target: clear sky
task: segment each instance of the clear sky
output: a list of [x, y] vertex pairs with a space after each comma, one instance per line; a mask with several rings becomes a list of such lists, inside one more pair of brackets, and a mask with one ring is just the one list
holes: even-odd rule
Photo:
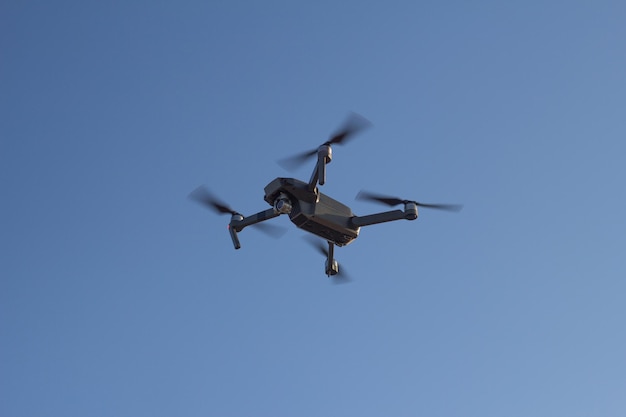
[[[4, 1], [0, 6], [0, 415], [10, 417], [51, 416], [431, 416], [626, 416], [626, 224], [623, 213], [626, 203], [626, 4], [622, 1], [379, 1], [159, 1]], [[422, 201], [465, 204], [461, 213], [421, 210], [419, 219], [364, 228], [356, 242], [335, 252], [353, 280], [349, 285], [333, 286], [324, 274], [324, 260], [284, 216], [271, 221], [290, 230], [278, 241], [250, 228], [240, 234], [242, 250], [234, 251], [226, 227], [228, 220], [189, 201], [186, 195], [202, 183], [238, 211], [249, 214], [270, 208], [263, 200], [263, 186], [280, 175], [309, 180], [312, 163], [290, 174], [275, 161], [323, 143], [352, 110], [368, 118], [374, 126], [334, 152], [323, 191], [366, 215], [386, 208], [353, 199], [361, 189]]]

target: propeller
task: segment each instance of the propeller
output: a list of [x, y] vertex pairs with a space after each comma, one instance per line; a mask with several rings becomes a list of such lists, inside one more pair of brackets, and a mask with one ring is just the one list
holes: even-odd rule
[[221, 201], [210, 192], [207, 187], [201, 185], [191, 192], [188, 197], [192, 200], [218, 213], [223, 214], [240, 215], [240, 214]]
[[[321, 145], [343, 144], [353, 138], [355, 134], [372, 125], [369, 121], [357, 113], [351, 112], [348, 116], [342, 127], [325, 142]], [[288, 170], [292, 171], [317, 154], [318, 148], [310, 150], [277, 161], [279, 165]]]
[[[307, 235], [303, 238], [320, 253], [328, 260], [329, 255], [328, 248], [318, 239], [310, 235]], [[334, 284], [342, 284], [351, 282], [351, 280], [346, 273], [342, 265], [336, 275], [331, 276]]]
[[[188, 197], [192, 200], [220, 214], [227, 214], [244, 216], [236, 211], [213, 195], [206, 186], [201, 185], [191, 192]], [[266, 234], [276, 238], [283, 236], [287, 231], [285, 228], [273, 225], [262, 223], [256, 223], [251, 225]]]
[[287, 232], [286, 228], [265, 223], [256, 223], [250, 226], [274, 238], [279, 238], [283, 236]]
[[391, 197], [377, 194], [362, 190], [357, 194], [356, 199], [360, 200], [380, 202], [389, 206], [394, 206], [402, 204], [410, 203], [414, 203], [420, 207], [456, 212], [460, 211], [463, 207], [462, 205], [454, 204], [432, 204], [420, 203], [416, 201], [411, 200], [407, 200], [395, 197]]

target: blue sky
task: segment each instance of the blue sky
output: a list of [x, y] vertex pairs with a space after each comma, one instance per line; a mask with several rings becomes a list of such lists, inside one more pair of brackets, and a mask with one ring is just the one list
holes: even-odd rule
[[[7, 416], [382, 416], [623, 416], [626, 412], [626, 306], [626, 223], [623, 217], [626, 144], [626, 6], [620, 1], [432, 2], [49, 2], [3, 1], [0, 7], [0, 189], [2, 194], [0, 312], [0, 414]], [[271, 223], [291, 228], [277, 241], [250, 228], [240, 234], [242, 250], [234, 251], [226, 227], [228, 220], [189, 202], [187, 194], [203, 183], [238, 211], [249, 214], [266, 209], [262, 187], [280, 175], [308, 180], [313, 165], [289, 174], [274, 161], [322, 144], [352, 110], [366, 116], [374, 126], [345, 146], [335, 147], [324, 192], [350, 205], [356, 214], [369, 214], [385, 208], [353, 199], [360, 188], [426, 202], [464, 203], [460, 214], [421, 210], [419, 219], [364, 228], [356, 242], [335, 252], [354, 282], [334, 287], [324, 275], [324, 259], [301, 238], [304, 234], [282, 216]]]

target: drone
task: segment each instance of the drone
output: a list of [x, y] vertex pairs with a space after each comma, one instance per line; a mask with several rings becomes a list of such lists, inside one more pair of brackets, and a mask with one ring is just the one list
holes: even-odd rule
[[344, 144], [358, 133], [371, 125], [366, 119], [355, 113], [351, 113], [342, 127], [325, 142], [316, 148], [279, 161], [280, 165], [289, 170], [301, 165], [311, 158], [316, 157], [316, 164], [308, 182], [292, 178], [277, 177], [264, 187], [264, 200], [272, 207], [252, 215], [246, 216], [236, 211], [213, 195], [205, 186], [200, 186], [189, 194], [189, 198], [219, 213], [231, 215], [228, 229], [235, 249], [241, 248], [238, 235], [244, 228], [255, 225], [270, 234], [278, 234], [278, 230], [261, 223], [282, 215], [287, 215], [295, 226], [326, 241], [327, 249], [318, 239], [312, 238], [308, 240], [326, 257], [325, 272], [328, 277], [333, 277], [338, 283], [348, 281], [347, 275], [339, 273], [339, 265], [334, 256], [334, 248], [348, 245], [357, 238], [362, 227], [398, 220], [415, 220], [418, 216], [418, 207], [451, 211], [460, 211], [463, 206], [455, 204], [427, 204], [401, 198], [382, 195], [362, 190], [357, 194], [356, 199], [376, 202], [392, 207], [402, 205], [404, 209], [398, 209], [361, 216], [355, 215], [348, 206], [321, 192], [318, 188], [326, 183], [327, 166], [332, 160], [332, 146]]

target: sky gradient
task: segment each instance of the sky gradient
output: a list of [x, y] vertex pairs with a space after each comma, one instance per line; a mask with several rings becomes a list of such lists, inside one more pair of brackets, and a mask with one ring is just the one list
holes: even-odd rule
[[[626, 412], [626, 253], [625, 189], [626, 167], [626, 3], [617, 1], [435, 2], [290, 2], [4, 1], [0, 6], [0, 188], [2, 198], [0, 240], [0, 414], [4, 416], [432, 416], [624, 416]], [[226, 227], [228, 220], [191, 202], [186, 196], [201, 183], [238, 211], [248, 215], [268, 208], [262, 188], [277, 176], [309, 180], [313, 164], [288, 173], [275, 161], [322, 144], [352, 110], [364, 116], [374, 125], [344, 146], [335, 146], [323, 192], [349, 205], [360, 216], [386, 208], [353, 199], [361, 189], [427, 202], [465, 204], [460, 214], [421, 209], [419, 219], [363, 228], [358, 240], [334, 253], [353, 279], [349, 285], [333, 286], [324, 274], [324, 260], [284, 215], [270, 222], [290, 229], [277, 241], [251, 228], [240, 233], [242, 250], [234, 251]]]

